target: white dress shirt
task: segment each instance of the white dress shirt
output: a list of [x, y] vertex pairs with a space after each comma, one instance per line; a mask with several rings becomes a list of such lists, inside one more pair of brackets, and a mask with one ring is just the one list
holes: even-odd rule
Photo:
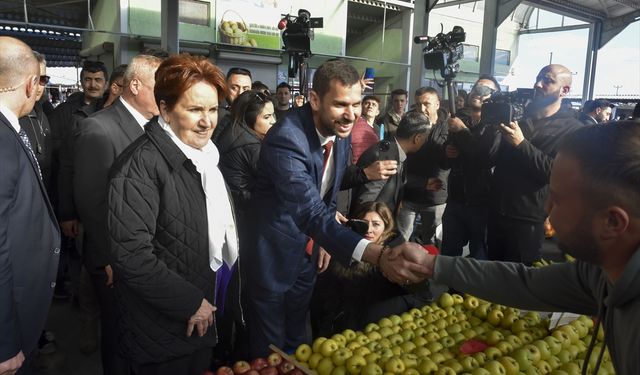
[[123, 98], [120, 95], [119, 99], [125, 107], [131, 114], [139, 125], [144, 129], [144, 127], [149, 120], [147, 119], [141, 114]]

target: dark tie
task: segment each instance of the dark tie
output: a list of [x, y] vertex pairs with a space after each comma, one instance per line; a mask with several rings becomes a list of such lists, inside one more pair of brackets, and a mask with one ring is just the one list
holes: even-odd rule
[[[333, 141], [329, 141], [324, 145], [322, 146], [323, 150], [323, 164], [321, 180], [321, 182], [323, 177], [324, 179], [324, 175], [328, 160], [331, 153], [331, 150], [334, 142]], [[308, 255], [312, 255], [314, 242], [312, 238], [309, 238], [305, 250]]]
[[32, 161], [36, 167], [40, 178], [42, 181], [42, 175], [40, 167], [27, 135], [25, 131], [21, 127], [19, 134], [19, 136], [22, 141], [25, 145], [29, 151]]

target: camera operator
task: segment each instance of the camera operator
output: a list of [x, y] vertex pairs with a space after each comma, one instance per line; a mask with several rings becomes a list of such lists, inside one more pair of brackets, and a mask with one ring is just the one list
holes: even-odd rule
[[405, 163], [407, 180], [405, 187], [402, 204], [397, 215], [398, 228], [405, 240], [409, 240], [412, 235], [416, 214], [421, 216], [421, 224], [413, 236], [423, 243], [431, 243], [437, 226], [440, 225], [447, 197], [446, 185], [437, 189], [433, 189], [427, 186], [429, 181], [436, 178], [445, 182], [449, 172], [444, 169], [447, 163], [444, 151], [444, 145], [448, 137], [447, 116], [446, 112], [440, 109], [440, 98], [437, 91], [430, 87], [422, 87], [415, 91], [415, 111], [424, 113], [429, 119], [433, 127], [426, 142], [416, 153], [408, 155]]
[[571, 71], [562, 65], [552, 64], [542, 68], [535, 80], [533, 101], [525, 108], [524, 119], [518, 123], [501, 124], [493, 131], [486, 131], [483, 138], [488, 146], [485, 153], [489, 166], [495, 166], [491, 185], [489, 218], [487, 232], [489, 259], [521, 262], [529, 265], [539, 258], [544, 236], [544, 221], [547, 216], [544, 206], [548, 193], [548, 186], [551, 167], [559, 142], [564, 135], [582, 126], [574, 110], [562, 108], [561, 101], [570, 91], [572, 80]]
[[457, 117], [448, 120], [449, 128], [449, 140], [445, 150], [451, 168], [448, 183], [449, 188], [447, 202], [442, 221], [443, 233], [442, 254], [452, 256], [462, 256], [463, 248], [468, 242], [471, 256], [477, 259], [487, 259], [486, 231], [488, 216], [488, 204], [491, 169], [484, 163], [479, 162], [482, 158], [478, 142], [484, 132], [492, 129], [481, 122], [481, 109], [483, 102], [489, 98], [492, 93], [500, 91], [500, 86], [493, 76], [481, 75], [474, 85], [465, 102], [466, 105], [457, 112]]

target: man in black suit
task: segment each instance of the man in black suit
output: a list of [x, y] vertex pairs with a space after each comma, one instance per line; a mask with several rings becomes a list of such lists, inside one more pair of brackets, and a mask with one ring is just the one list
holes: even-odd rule
[[401, 196], [402, 189], [405, 182], [403, 166], [408, 154], [416, 153], [425, 143], [431, 127], [428, 117], [424, 113], [412, 111], [406, 114], [401, 120], [397, 129], [396, 135], [375, 144], [366, 150], [359, 159], [357, 165], [363, 168], [377, 160], [395, 160], [398, 164], [398, 173], [385, 180], [370, 181], [356, 188], [354, 195], [354, 201], [351, 207], [351, 213], [356, 212], [363, 203], [374, 201], [386, 203], [392, 212], [396, 212]]
[[48, 199], [40, 168], [25, 131], [20, 127], [18, 119], [30, 113], [34, 105], [39, 78], [39, 65], [31, 49], [19, 40], [8, 37], [0, 37], [0, 134], [0, 215], [0, 374], [29, 373], [29, 366], [23, 363], [35, 348], [46, 320], [55, 282], [59, 257], [60, 235], [55, 215]]
[[611, 117], [613, 105], [609, 101], [602, 99], [598, 99], [594, 100], [589, 100], [585, 102], [582, 110], [579, 116], [579, 120], [585, 125], [594, 125], [600, 123], [608, 122]]
[[84, 226], [84, 264], [90, 275], [100, 305], [102, 330], [101, 347], [104, 374], [123, 374], [124, 361], [117, 354], [118, 347], [112, 284], [113, 274], [107, 258], [108, 250], [108, 239], [106, 229], [106, 200], [109, 170], [117, 157], [127, 146], [144, 133], [143, 127], [149, 119], [158, 115], [158, 109], [154, 98], [155, 72], [161, 61], [158, 57], [140, 55], [133, 58], [124, 75], [124, 89], [121, 97], [104, 110], [95, 113], [79, 123], [75, 139], [73, 188], [75, 205], [80, 221]]

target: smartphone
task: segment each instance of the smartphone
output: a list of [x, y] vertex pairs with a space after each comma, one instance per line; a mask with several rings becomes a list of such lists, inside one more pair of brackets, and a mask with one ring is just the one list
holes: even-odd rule
[[[375, 69], [371, 67], [367, 67], [365, 70], [364, 79], [366, 80], [375, 78]], [[368, 85], [372, 88], [368, 89], [365, 89], [365, 93], [373, 93], [374, 91], [374, 84], [372, 83]]]

